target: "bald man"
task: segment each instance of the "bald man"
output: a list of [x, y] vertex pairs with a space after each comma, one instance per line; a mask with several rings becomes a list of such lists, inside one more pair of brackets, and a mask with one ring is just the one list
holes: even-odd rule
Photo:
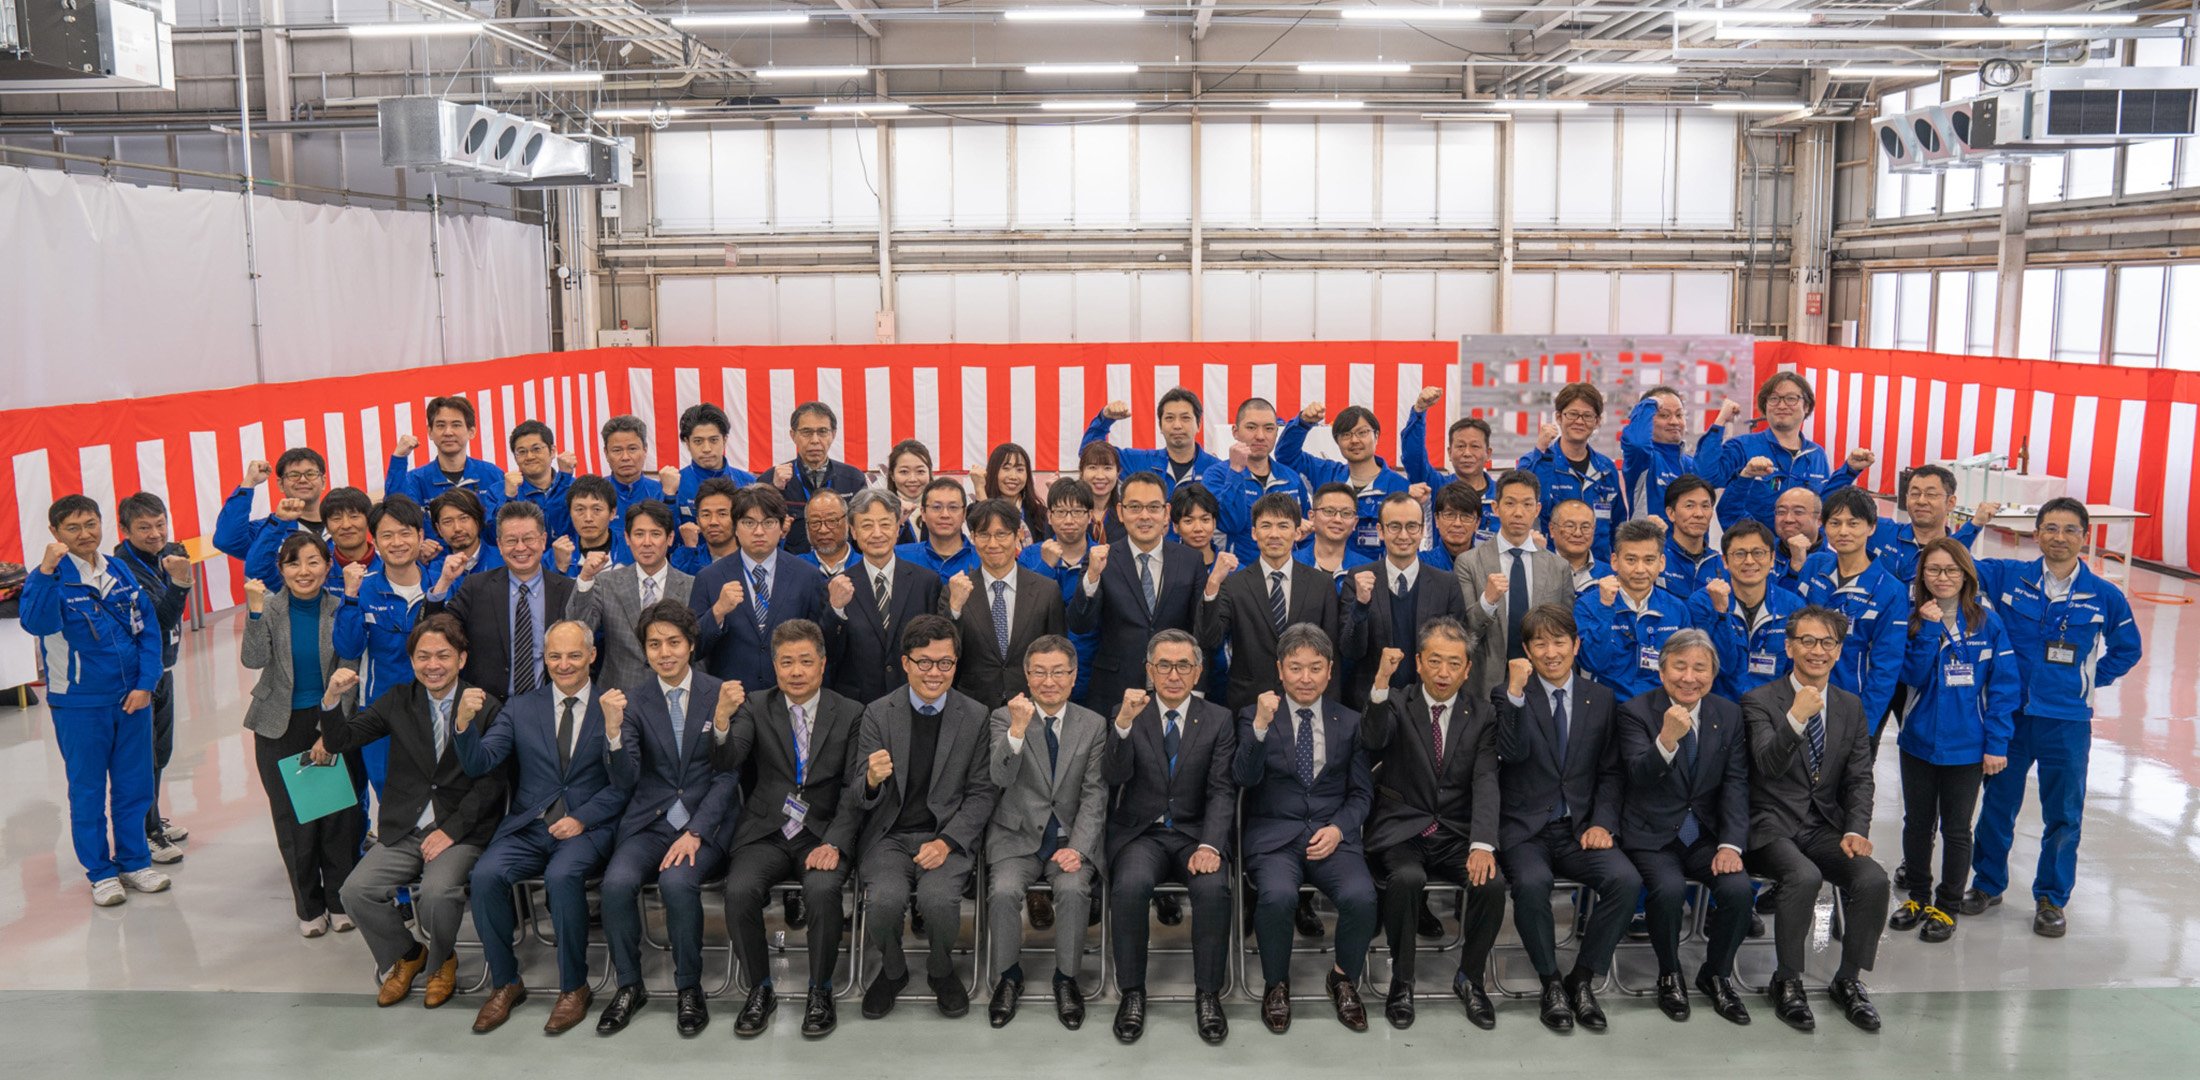
[[1793, 488], [1782, 493], [1775, 502], [1773, 526], [1778, 542], [1774, 554], [1773, 583], [1792, 591], [1798, 590], [1802, 579], [1801, 568], [1808, 556], [1823, 548], [1822, 517], [1822, 498], [1809, 488]]

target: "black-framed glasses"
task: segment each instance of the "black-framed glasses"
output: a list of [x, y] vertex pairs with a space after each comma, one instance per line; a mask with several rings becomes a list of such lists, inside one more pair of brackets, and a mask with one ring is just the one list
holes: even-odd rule
[[957, 665], [957, 658], [952, 657], [926, 658], [910, 657], [906, 660], [919, 671], [929, 673], [936, 672], [952, 672]]

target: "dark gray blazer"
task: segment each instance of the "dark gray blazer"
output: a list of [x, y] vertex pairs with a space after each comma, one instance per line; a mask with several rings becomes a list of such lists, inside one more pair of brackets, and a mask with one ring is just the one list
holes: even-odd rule
[[[987, 712], [971, 698], [952, 688], [944, 698], [927, 802], [938, 825], [938, 835], [976, 859], [998, 795], [987, 764]], [[853, 808], [864, 814], [858, 850], [865, 850], [889, 832], [902, 810], [911, 740], [910, 727], [914, 718], [908, 690], [895, 690], [869, 705], [864, 712], [848, 779]], [[867, 764], [872, 752], [884, 748], [896, 763], [895, 773], [874, 792], [868, 787]]]
[[1742, 702], [1751, 754], [1749, 849], [1753, 851], [1776, 839], [1793, 838], [1819, 827], [1868, 837], [1874, 796], [1871, 745], [1858, 696], [1829, 685], [1824, 708], [1826, 745], [1820, 771], [1813, 777], [1803, 735], [1797, 734], [1786, 718], [1795, 698], [1791, 679], [1782, 677], [1746, 694]]
[[[244, 667], [261, 671], [244, 716], [244, 727], [273, 740], [286, 735], [292, 715], [291, 702], [295, 676], [292, 663], [287, 591], [270, 592], [267, 613], [247, 619], [240, 648], [240, 659]], [[333, 618], [342, 601], [335, 591], [324, 589], [320, 596], [319, 633], [320, 666], [324, 679], [339, 667], [358, 670], [357, 661], [338, 661], [332, 645]], [[355, 689], [344, 696], [340, 710], [347, 714], [357, 705]]]

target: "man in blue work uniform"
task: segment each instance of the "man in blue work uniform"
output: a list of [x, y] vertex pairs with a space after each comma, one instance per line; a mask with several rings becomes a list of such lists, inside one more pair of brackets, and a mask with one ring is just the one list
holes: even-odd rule
[[1871, 558], [1907, 585], [1915, 581], [1920, 549], [1934, 539], [1948, 535], [1967, 548], [1972, 547], [1984, 526], [1989, 525], [2001, 507], [1995, 501], [1978, 504], [1971, 521], [1952, 529], [1948, 526], [1956, 492], [1956, 480], [1951, 470], [1930, 463], [1910, 471], [1900, 500], [1910, 520], [1900, 524], [1890, 518], [1880, 521], [1871, 540]]
[[1612, 573], [1575, 597], [1573, 616], [1579, 628], [1581, 668], [1599, 683], [1612, 690], [1616, 700], [1625, 701], [1660, 687], [1660, 655], [1668, 637], [1690, 627], [1688, 602], [1658, 587], [1663, 558], [1663, 528], [1652, 520], [1624, 521], [1614, 534]]
[[2061, 497], [2044, 503], [2034, 520], [2040, 560], [1979, 559], [1982, 596], [1998, 610], [2016, 653], [2024, 689], [2004, 770], [1986, 779], [1973, 856], [1973, 883], [1962, 899], [1961, 914], [1973, 916], [1998, 903], [2009, 884], [2007, 862], [2029, 771], [2038, 766], [2043, 827], [2041, 853], [2033, 884], [2035, 934], [2060, 938], [2066, 931], [2065, 909], [2073, 885], [2090, 749], [2093, 690], [2110, 686], [2139, 662], [2143, 648], [2128, 602], [2120, 590], [2091, 571], [2079, 558], [2092, 524], [2083, 502]]
[[[340, 587], [341, 601], [331, 631], [332, 650], [339, 659], [358, 662], [362, 686], [360, 700], [373, 702], [389, 689], [414, 682], [408, 639], [418, 617], [425, 589], [440, 572], [419, 561], [426, 533], [424, 511], [406, 495], [389, 495], [368, 514], [380, 558], [372, 569], [356, 564], [345, 569]], [[388, 740], [384, 736], [360, 748], [359, 754], [371, 789], [379, 796], [387, 775]]]
[[[404, 494], [426, 508], [440, 495], [454, 489], [468, 489], [481, 504], [483, 521], [493, 520], [504, 499], [504, 472], [491, 462], [469, 456], [469, 449], [477, 431], [476, 413], [472, 402], [461, 395], [432, 398], [424, 409], [430, 439], [436, 450], [434, 459], [418, 467], [408, 468], [411, 453], [419, 444], [413, 435], [401, 435], [392, 454], [384, 493]], [[441, 545], [447, 549], [454, 547], [445, 536]]]
[[639, 418], [631, 415], [618, 415], [603, 423], [600, 433], [607, 477], [614, 490], [616, 500], [611, 510], [614, 518], [621, 519], [628, 506], [644, 500], [667, 501], [661, 475], [649, 470], [648, 426]]
[[681, 437], [688, 451], [691, 462], [677, 470], [666, 469], [660, 477], [661, 486], [676, 494], [673, 508], [680, 524], [696, 521], [696, 500], [702, 482], [714, 478], [726, 478], [738, 488], [755, 483], [757, 478], [747, 471], [733, 466], [727, 459], [731, 420], [719, 405], [706, 402], [687, 408], [680, 417]]
[[91, 884], [92, 903], [106, 908], [126, 902], [126, 890], [157, 892], [170, 888], [168, 876], [153, 867], [143, 824], [153, 804], [152, 702], [162, 678], [163, 638], [154, 601], [124, 569], [101, 553], [102, 528], [98, 504], [78, 493], [54, 501], [47, 514], [53, 541], [28, 576], [19, 602], [22, 628], [37, 638], [55, 732], [67, 776], [73, 846]]
[[1729, 578], [1710, 581], [1688, 598], [1691, 624], [1708, 633], [1719, 661], [1713, 691], [1726, 699], [1739, 701], [1743, 694], [1788, 674], [1792, 665], [1785, 646], [1788, 617], [1806, 605], [1800, 595], [1771, 581], [1775, 539], [1769, 529], [1755, 520], [1744, 520], [1722, 534], [1721, 547]]
[[[254, 540], [261, 530], [275, 524], [285, 536], [295, 525], [277, 521], [272, 514], [258, 518], [251, 517], [255, 492], [271, 475], [268, 463], [257, 460], [247, 463], [243, 480], [225, 500], [218, 514], [211, 542], [217, 551], [242, 561], [248, 558]], [[271, 510], [287, 500], [296, 500], [302, 509], [291, 521], [319, 532], [325, 540], [320, 504], [327, 480], [325, 459], [309, 447], [290, 448], [278, 457], [272, 473], [278, 484], [271, 496]]]
[[936, 477], [923, 488], [920, 518], [927, 540], [896, 546], [895, 556], [932, 571], [944, 581], [954, 576], [978, 568], [978, 558], [974, 547], [965, 537], [964, 528], [967, 506], [967, 496], [959, 481], [949, 477]]
[[1828, 549], [1809, 557], [1801, 573], [1798, 593], [1807, 603], [1838, 610], [1850, 621], [1841, 656], [1831, 674], [1832, 684], [1859, 696], [1875, 756], [1886, 716], [1892, 704], [1907, 644], [1908, 591], [1888, 570], [1871, 561], [1868, 543], [1877, 523], [1876, 504], [1868, 493], [1852, 486], [1840, 489], [1826, 499], [1825, 526]]
[[1496, 497], [1489, 472], [1491, 428], [1487, 421], [1478, 417], [1463, 417], [1454, 421], [1447, 430], [1446, 451], [1452, 471], [1436, 468], [1429, 460], [1426, 443], [1426, 414], [1441, 397], [1440, 387], [1424, 387], [1400, 428], [1399, 467], [1410, 483], [1426, 484], [1438, 492], [1454, 481], [1463, 482], [1476, 494], [1482, 515], [1475, 525], [1472, 543], [1481, 543], [1497, 535], [1499, 527], [1495, 511]]
[[504, 474], [504, 498], [529, 501], [543, 511], [548, 534], [553, 538], [566, 535], [572, 529], [567, 510], [567, 493], [574, 480], [575, 457], [570, 453], [556, 453], [555, 434], [540, 420], [527, 420], [515, 426], [507, 439], [515, 468]]
[[1801, 433], [1802, 426], [1815, 410], [1815, 395], [1807, 381], [1793, 372], [1775, 373], [1757, 390], [1757, 411], [1767, 419], [1768, 428], [1731, 436], [1716, 428], [1724, 440], [1716, 455], [1699, 454], [1699, 466], [1705, 479], [1724, 490], [1717, 509], [1721, 527], [1729, 527], [1746, 516], [1773, 525], [1774, 504], [1781, 494], [1795, 488], [1807, 488], [1823, 498], [1855, 483], [1859, 473], [1871, 466], [1876, 456], [1866, 448], [1851, 449], [1841, 469], [1831, 470], [1824, 450]]
[[1300, 415], [1281, 429], [1273, 455], [1297, 471], [1311, 491], [1332, 484], [1342, 484], [1354, 498], [1356, 515], [1347, 543], [1362, 565], [1382, 558], [1385, 549], [1380, 532], [1381, 505], [1390, 494], [1406, 492], [1410, 485], [1403, 475], [1389, 468], [1376, 454], [1381, 428], [1372, 411], [1360, 406], [1347, 406], [1331, 425], [1331, 433], [1344, 460], [1340, 462], [1304, 452], [1304, 441], [1314, 425], [1319, 424], [1326, 412], [1322, 403], [1312, 402], [1303, 407]]
[[1245, 567], [1259, 557], [1260, 547], [1253, 537], [1252, 507], [1266, 494], [1281, 492], [1299, 503], [1302, 516], [1311, 509], [1310, 489], [1299, 473], [1272, 457], [1279, 431], [1275, 409], [1267, 399], [1253, 397], [1238, 404], [1233, 427], [1234, 440], [1227, 459], [1209, 468], [1202, 482], [1215, 496], [1221, 510], [1217, 527], [1229, 552]]
[[1537, 527], [1548, 537], [1550, 510], [1560, 502], [1576, 498], [1589, 505], [1596, 519], [1597, 535], [1592, 549], [1597, 559], [1611, 559], [1613, 526], [1628, 516], [1619, 470], [1610, 458], [1589, 446], [1604, 411], [1603, 393], [1587, 382], [1577, 382], [1563, 387], [1553, 399], [1557, 421], [1542, 424], [1536, 449], [1520, 457], [1516, 467], [1535, 473], [1541, 485], [1543, 511]]
[[[1155, 409], [1163, 445], [1160, 449], [1118, 448], [1121, 475], [1127, 476], [1139, 472], [1154, 472], [1162, 477], [1170, 496], [1179, 484], [1200, 482], [1207, 471], [1222, 460], [1205, 450], [1199, 439], [1203, 415], [1202, 400], [1193, 392], [1180, 386], [1163, 393]], [[1114, 424], [1129, 417], [1131, 411], [1126, 401], [1110, 401], [1094, 418], [1081, 439], [1080, 447], [1105, 440]]]
[[162, 673], [152, 701], [153, 779], [153, 804], [145, 819], [146, 835], [154, 863], [175, 863], [184, 857], [180, 843], [189, 831], [167, 821], [159, 812], [159, 777], [172, 757], [174, 728], [173, 671], [180, 644], [181, 621], [188, 607], [193, 578], [190, 560], [183, 546], [170, 540], [167, 512], [161, 498], [149, 492], [138, 492], [118, 503], [118, 519], [123, 539], [113, 548], [113, 557], [129, 570], [141, 589], [152, 597], [162, 638]]
[[1659, 586], [1685, 600], [1708, 583], [1726, 578], [1726, 568], [1719, 548], [1711, 543], [1708, 534], [1713, 517], [1714, 491], [1708, 483], [1693, 473], [1676, 477], [1663, 488], [1660, 523], [1667, 525], [1664, 546], [1665, 559]]
[[1693, 453], [1682, 450], [1687, 412], [1680, 394], [1668, 386], [1656, 386], [1647, 391], [1631, 409], [1621, 433], [1623, 491], [1633, 516], [1667, 515], [1665, 489], [1679, 477], [1702, 472], [1697, 463], [1716, 457], [1723, 442], [1723, 430], [1740, 415], [1740, 403], [1725, 400], [1715, 423], [1698, 441]]
[[321, 520], [318, 525], [310, 525], [301, 518], [305, 504], [286, 496], [260, 524], [244, 560], [246, 573], [267, 585], [271, 593], [284, 589], [279, 557], [283, 542], [295, 532], [307, 530], [325, 541], [333, 557], [329, 560], [327, 588], [341, 588], [344, 568], [354, 565], [372, 566], [377, 558], [368, 516], [372, 504], [365, 492], [349, 486], [334, 488], [321, 498], [318, 509]]

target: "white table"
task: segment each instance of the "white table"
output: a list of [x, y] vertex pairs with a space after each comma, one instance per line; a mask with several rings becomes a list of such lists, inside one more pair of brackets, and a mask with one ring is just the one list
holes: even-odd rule
[[[2110, 581], [2120, 583], [2128, 581], [2135, 543], [2135, 522], [2152, 516], [2143, 511], [2106, 504], [2086, 503], [2086, 508], [2091, 526], [2084, 555], [2093, 561], [2095, 571]], [[1993, 523], [2022, 536], [2031, 536], [2035, 530], [2037, 504], [2006, 506]], [[2123, 568], [2122, 574], [2112, 572], [2111, 566], [2116, 560], [2103, 557], [2120, 551]], [[2111, 545], [2112, 528], [2122, 530], [2123, 545]]]
[[37, 682], [40, 677], [37, 660], [36, 639], [22, 628], [18, 619], [11, 617], [0, 620], [0, 690], [24, 686]]
[[1959, 503], [1968, 508], [1983, 502], [1997, 502], [2006, 507], [2040, 504], [2067, 494], [2067, 479], [2045, 474], [2018, 473], [2005, 467], [1964, 464], [1952, 461], [1938, 461], [1931, 463], [1949, 470], [1956, 478]]

